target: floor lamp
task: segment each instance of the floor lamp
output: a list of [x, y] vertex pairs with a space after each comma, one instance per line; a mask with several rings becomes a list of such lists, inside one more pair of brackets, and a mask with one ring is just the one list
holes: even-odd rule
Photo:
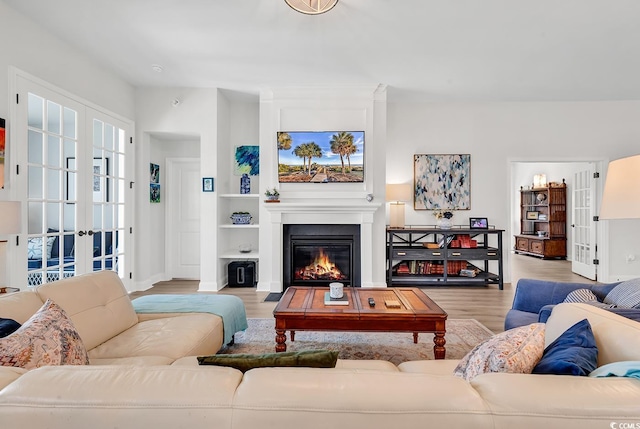
[[[0, 201], [0, 237], [11, 234], [16, 234], [21, 232], [21, 203], [16, 201]], [[0, 239], [0, 274], [2, 275], [0, 278], [0, 285], [4, 282], [6, 282], [6, 245], [7, 239]]]
[[640, 155], [629, 157], [611, 161], [609, 164], [600, 211], [600, 219], [636, 219], [640, 218]]
[[405, 201], [410, 201], [410, 196], [411, 186], [407, 184], [386, 184], [386, 201], [390, 201], [390, 219], [389, 226], [393, 228], [405, 228]]

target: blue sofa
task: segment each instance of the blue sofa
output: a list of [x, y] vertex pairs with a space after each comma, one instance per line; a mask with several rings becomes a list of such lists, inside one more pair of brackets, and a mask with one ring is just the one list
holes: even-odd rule
[[[512, 308], [506, 313], [504, 328], [506, 330], [538, 322], [546, 322], [554, 305], [561, 303], [570, 292], [579, 289], [589, 289], [602, 301], [607, 294], [620, 283], [600, 284], [593, 284], [549, 281], [532, 279], [521, 279], [517, 282]], [[633, 309], [613, 308], [608, 310], [631, 319], [640, 321], [640, 309]]]

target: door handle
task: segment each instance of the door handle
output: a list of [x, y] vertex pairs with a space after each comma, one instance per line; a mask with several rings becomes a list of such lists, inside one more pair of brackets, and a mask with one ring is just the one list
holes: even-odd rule
[[90, 230], [86, 233], [90, 236], [94, 235], [94, 232], [91, 230]]
[[78, 234], [79, 236], [83, 236], [87, 233], [84, 231], [79, 231]]

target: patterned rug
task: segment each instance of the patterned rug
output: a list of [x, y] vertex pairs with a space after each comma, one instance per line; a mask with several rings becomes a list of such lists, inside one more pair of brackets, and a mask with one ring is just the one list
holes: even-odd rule
[[[296, 331], [294, 343], [290, 341], [289, 333], [287, 331], [287, 351], [295, 351], [315, 349], [339, 350], [339, 359], [367, 359], [388, 360], [395, 364], [413, 360], [433, 359], [433, 334], [424, 333], [420, 335], [417, 345], [413, 343], [413, 335], [409, 333], [383, 333]], [[478, 344], [494, 334], [475, 319], [449, 319], [446, 323], [446, 359], [460, 359]], [[220, 353], [228, 354], [237, 353], [270, 353], [275, 351], [275, 320], [270, 319], [248, 319], [248, 330], [235, 334], [235, 345], [225, 347]]]

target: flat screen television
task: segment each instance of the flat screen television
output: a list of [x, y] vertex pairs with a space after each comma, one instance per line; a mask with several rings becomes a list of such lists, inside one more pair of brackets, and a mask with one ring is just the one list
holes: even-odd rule
[[278, 161], [278, 175], [280, 183], [351, 183], [364, 182], [364, 148], [365, 142], [364, 131], [282, 131], [277, 133]]

